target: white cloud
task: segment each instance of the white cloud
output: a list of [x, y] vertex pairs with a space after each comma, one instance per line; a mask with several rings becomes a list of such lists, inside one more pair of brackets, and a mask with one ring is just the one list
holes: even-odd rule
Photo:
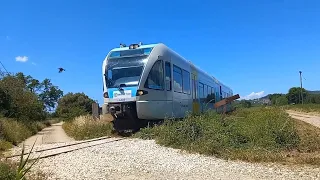
[[28, 61], [28, 57], [26, 56], [18, 56], [14, 59], [16, 59], [16, 61], [21, 62], [27, 62]]
[[240, 99], [247, 99], [245, 100], [254, 99], [260, 98], [264, 96], [264, 91], [262, 91], [258, 92], [254, 93], [256, 92], [249, 93], [251, 94], [245, 96], [242, 98]]

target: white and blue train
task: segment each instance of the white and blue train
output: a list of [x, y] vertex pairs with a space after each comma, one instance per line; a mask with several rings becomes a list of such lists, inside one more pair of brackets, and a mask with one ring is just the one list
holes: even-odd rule
[[103, 113], [111, 113], [115, 122], [122, 120], [122, 126], [126, 124], [131, 126], [145, 120], [161, 120], [167, 118], [183, 118], [189, 112], [196, 113], [200, 113], [213, 108], [213, 104], [216, 102], [233, 95], [233, 90], [221, 83], [217, 79], [203, 71], [162, 43], [143, 45], [141, 43], [128, 46], [122, 45], [118, 48], [112, 49], [107, 55], [102, 66], [103, 80], [104, 102], [103, 109], [107, 109]]

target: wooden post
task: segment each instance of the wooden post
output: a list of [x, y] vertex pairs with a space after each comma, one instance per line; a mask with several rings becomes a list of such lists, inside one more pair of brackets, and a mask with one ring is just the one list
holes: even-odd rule
[[98, 103], [92, 103], [92, 115], [94, 120], [99, 119], [100, 119], [99, 111], [99, 107]]

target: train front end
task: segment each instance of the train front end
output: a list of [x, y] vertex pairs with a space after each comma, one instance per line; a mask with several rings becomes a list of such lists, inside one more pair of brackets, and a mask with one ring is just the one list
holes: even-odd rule
[[138, 129], [141, 125], [141, 121], [138, 119], [137, 114], [136, 102], [137, 98], [144, 91], [139, 91], [138, 86], [139, 88], [140, 80], [142, 75], [149, 56], [154, 46], [150, 45], [132, 44], [128, 47], [123, 45], [119, 48], [112, 49], [105, 59], [103, 63], [103, 83], [104, 108], [112, 115], [113, 119], [114, 128], [118, 131], [133, 131]]

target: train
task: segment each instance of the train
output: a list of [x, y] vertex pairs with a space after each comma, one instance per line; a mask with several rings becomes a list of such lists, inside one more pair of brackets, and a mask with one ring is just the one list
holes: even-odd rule
[[[183, 118], [189, 113], [199, 114], [209, 109], [220, 111], [214, 108], [214, 103], [233, 95], [232, 89], [221, 82], [213, 76], [202, 70], [170, 48], [163, 43], [149, 44], [135, 43], [128, 46], [120, 43], [120, 47], [115, 48], [110, 51], [105, 58], [102, 64], [103, 94], [104, 103], [102, 107], [104, 114], [109, 114], [113, 117], [114, 127], [120, 131], [134, 129], [142, 123], [148, 121], [157, 121], [169, 118]], [[231, 111], [231, 105], [227, 104], [227, 111]]]

